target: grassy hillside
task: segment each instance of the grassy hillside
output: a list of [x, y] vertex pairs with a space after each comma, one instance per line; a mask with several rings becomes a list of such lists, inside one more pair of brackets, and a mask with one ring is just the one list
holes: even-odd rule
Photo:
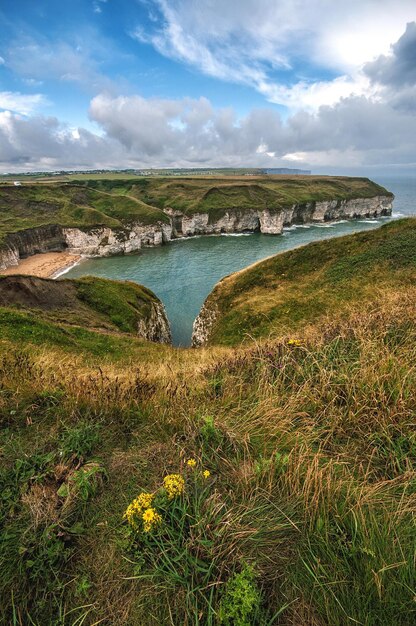
[[95, 180], [83, 181], [86, 186], [122, 194], [126, 193], [159, 208], [173, 208], [189, 214], [196, 212], [214, 212], [225, 209], [264, 208], [277, 210], [298, 203], [321, 200], [346, 199], [361, 197], [372, 197], [378, 195], [391, 195], [384, 188], [365, 178], [312, 176], [270, 176], [230, 177], [181, 177], [177, 179], [167, 178], [143, 178], [136, 181]]
[[277, 211], [294, 203], [303, 203], [315, 200], [327, 200], [390, 195], [385, 189], [368, 179], [360, 178], [297, 176], [222, 177], [134, 178], [119, 178], [110, 176], [105, 178], [80, 179], [78, 184], [53, 182], [25, 183], [18, 187], [7, 184], [0, 185], [0, 243], [7, 234], [33, 227], [54, 224], [70, 227], [88, 228], [102, 225], [114, 228], [123, 228], [134, 222], [145, 224], [170, 221], [162, 209], [173, 208], [189, 214], [196, 212], [208, 212], [213, 219], [217, 219], [226, 210], [253, 208], [266, 208]]
[[140, 222], [144, 224], [152, 224], [159, 221], [164, 222], [169, 221], [162, 211], [146, 204], [139, 199], [108, 194], [99, 191], [70, 184], [25, 184], [20, 187], [15, 187], [8, 185], [0, 186], [0, 243], [6, 234], [33, 227], [51, 224], [56, 224], [69, 227], [78, 227], [85, 228], [101, 225], [117, 228], [122, 228], [132, 222]]
[[[33, 325], [32, 332], [36, 326], [49, 328], [53, 325], [58, 325], [52, 332], [58, 333], [60, 324], [82, 327], [89, 330], [94, 329], [111, 332], [137, 333], [138, 322], [149, 319], [152, 304], [159, 301], [149, 289], [132, 282], [118, 282], [95, 277], [86, 277], [74, 280], [63, 280], [57, 281], [27, 276], [0, 276], [0, 310], [2, 317], [2, 336], [16, 339], [23, 323]], [[8, 316], [12, 323], [7, 323]], [[68, 333], [67, 327], [64, 334]]]
[[297, 332], [307, 323], [313, 322], [323, 315], [341, 314], [349, 304], [376, 300], [382, 297], [383, 289], [403, 288], [414, 283], [416, 275], [416, 218], [391, 222], [379, 229], [325, 241], [315, 242], [303, 247], [270, 258], [222, 280], [208, 297], [207, 304], [209, 308], [218, 309], [219, 314], [211, 332], [210, 343], [234, 345], [245, 339], [272, 337], [287, 332]]
[[[410, 626], [416, 620], [415, 583], [416, 438], [414, 432], [416, 397], [416, 285], [411, 270], [413, 220], [378, 230], [379, 246], [371, 239], [345, 238], [352, 256], [331, 257], [333, 241], [324, 242], [319, 261], [334, 286], [351, 273], [377, 281], [379, 298], [362, 298], [328, 309], [328, 315], [306, 315], [296, 323], [298, 342], [286, 328], [272, 340], [251, 342], [237, 348], [215, 346], [197, 350], [181, 350], [145, 343], [128, 334], [102, 332], [50, 321], [48, 311], [38, 314], [10, 305], [0, 320], [0, 513], [3, 530], [0, 540], [0, 623], [61, 626], [104, 624], [152, 626], [185, 624], [195, 626], [343, 626], [347, 624]], [[285, 290], [299, 282], [294, 264], [288, 262]], [[11, 332], [10, 314], [29, 320], [15, 336]], [[107, 352], [90, 348], [103, 338], [113, 341]], [[303, 273], [311, 272], [312, 258], [304, 258]], [[302, 291], [291, 293], [303, 309]], [[374, 265], [366, 275], [366, 263], [375, 256]], [[372, 271], [378, 262], [386, 273]], [[31, 341], [40, 332], [46, 333], [40, 341]]]

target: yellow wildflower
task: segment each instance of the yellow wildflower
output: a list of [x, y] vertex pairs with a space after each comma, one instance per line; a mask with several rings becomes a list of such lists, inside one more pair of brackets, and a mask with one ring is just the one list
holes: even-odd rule
[[142, 515], [143, 524], [143, 528], [144, 532], [149, 532], [156, 526], [160, 524], [162, 520], [161, 516], [157, 513], [155, 509], [150, 507], [146, 509]]
[[288, 341], [288, 345], [299, 346], [301, 346], [302, 342], [298, 339], [289, 339]]
[[184, 481], [183, 477], [178, 474], [172, 474], [164, 477], [163, 485], [167, 493], [169, 499], [173, 499], [174, 497], [182, 494], [184, 490]]
[[129, 504], [124, 514], [124, 517], [127, 521], [130, 526], [137, 529], [139, 525], [139, 520], [144, 510], [150, 507], [154, 496], [154, 494], [143, 492]]
[[205, 471], [204, 469], [203, 475], [205, 479], [209, 478], [210, 474], [210, 471], [206, 469]]
[[192, 468], [194, 468], [195, 467], [197, 462], [196, 461], [194, 458], [190, 458], [189, 460], [188, 458], [186, 465]]

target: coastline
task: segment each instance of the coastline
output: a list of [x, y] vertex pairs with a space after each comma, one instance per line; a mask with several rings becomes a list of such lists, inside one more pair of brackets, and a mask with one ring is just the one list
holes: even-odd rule
[[39, 253], [28, 257], [21, 260], [18, 265], [11, 266], [3, 270], [0, 270], [0, 274], [5, 275], [30, 275], [42, 278], [57, 278], [68, 271], [73, 267], [78, 264], [82, 256], [72, 254], [68, 252], [47, 252], [45, 253]]

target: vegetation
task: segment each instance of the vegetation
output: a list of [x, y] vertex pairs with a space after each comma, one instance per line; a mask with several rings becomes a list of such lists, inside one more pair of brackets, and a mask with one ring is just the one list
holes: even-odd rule
[[83, 183], [89, 187], [119, 194], [127, 194], [161, 209], [170, 208], [182, 211], [186, 214], [192, 214], [196, 212], [208, 212], [214, 220], [226, 210], [253, 208], [267, 208], [271, 210], [279, 210], [297, 203], [303, 203], [314, 201], [368, 197], [391, 194], [382, 187], [366, 178], [311, 176], [268, 176], [232, 177], [181, 177], [177, 179], [158, 177], [141, 178], [136, 181], [108, 180], [88, 180]]
[[4, 185], [0, 186], [0, 242], [8, 234], [26, 229], [53, 224], [70, 227], [90, 228], [96, 226], [106, 226], [114, 228], [124, 228], [133, 222], [140, 222], [144, 224], [150, 224], [169, 221], [166, 215], [155, 207], [147, 205], [138, 198], [114, 196], [94, 189], [80, 187], [74, 184], [25, 184], [19, 187]]
[[211, 331], [210, 342], [214, 344], [235, 345], [245, 339], [274, 337], [286, 332], [296, 332], [307, 323], [313, 322], [324, 314], [339, 315], [352, 303], [372, 302], [382, 298], [384, 289], [393, 289], [396, 284], [413, 284], [416, 265], [416, 218], [393, 221], [379, 229], [325, 241], [319, 241], [270, 258], [222, 280], [208, 297], [207, 307], [218, 311], [217, 320]]
[[[65, 336], [68, 332], [68, 325], [80, 327], [83, 332], [87, 329], [96, 329], [109, 332], [122, 332], [136, 334], [140, 321], [149, 319], [153, 303], [159, 302], [158, 298], [148, 289], [133, 282], [118, 282], [96, 277], [85, 277], [77, 279], [55, 281], [47, 279], [16, 275], [0, 277], [0, 313], [3, 317], [3, 324], [9, 326], [6, 319], [11, 318], [11, 328], [12, 336], [17, 335], [26, 321], [35, 328], [43, 328], [57, 334], [63, 323], [65, 327]], [[24, 311], [33, 315], [19, 314]], [[3, 332], [8, 332], [3, 326]], [[41, 324], [45, 321], [49, 324]]]
[[[416, 398], [416, 358], [414, 224], [413, 219], [360, 235], [323, 243], [322, 247], [287, 253], [256, 266], [256, 279], [249, 283], [249, 270], [223, 283], [244, 280], [245, 298], [262, 282], [268, 285], [275, 270], [284, 272], [282, 289], [304, 310], [303, 290], [294, 290], [302, 274], [310, 278], [303, 285], [317, 301], [329, 284], [341, 305], [325, 305], [319, 313], [300, 315], [293, 332], [276, 317], [259, 339], [233, 347], [181, 350], [144, 343], [117, 329], [105, 338], [120, 346], [118, 352], [90, 351], [83, 341], [102, 341], [103, 332], [66, 325], [39, 314], [48, 340], [31, 341], [31, 326], [37, 334], [35, 314], [12, 305], [2, 310], [0, 376], [0, 511], [3, 528], [0, 541], [0, 623], [67, 626], [117, 623], [121, 625], [342, 626], [347, 624], [409, 626], [416, 620], [415, 560], [416, 444], [414, 429]], [[14, 336], [8, 316], [32, 318]], [[352, 293], [352, 279], [357, 296], [341, 302], [337, 285]], [[319, 280], [311, 256], [319, 252], [322, 271]], [[304, 266], [297, 272], [295, 260]]]
[[17, 187], [5, 184], [0, 186], [0, 244], [6, 235], [27, 229], [51, 224], [86, 229], [101, 225], [122, 230], [135, 221], [145, 225], [160, 222], [170, 223], [164, 209], [171, 208], [190, 214], [197, 212], [208, 212], [212, 220], [217, 219], [227, 210], [254, 208], [266, 208], [277, 211], [294, 203], [304, 203], [312, 201], [372, 197], [380, 194], [391, 195], [384, 188], [365, 178], [328, 177], [320, 176], [286, 176], [193, 177], [166, 178], [160, 177], [125, 177], [114, 174], [87, 179], [81, 178], [69, 183], [46, 182], [34, 183], [25, 183]]

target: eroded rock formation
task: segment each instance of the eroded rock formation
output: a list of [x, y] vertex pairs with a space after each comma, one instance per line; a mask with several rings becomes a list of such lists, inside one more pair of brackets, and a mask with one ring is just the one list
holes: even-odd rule
[[20, 259], [37, 253], [63, 250], [87, 256], [109, 256], [119, 254], [129, 254], [139, 251], [142, 247], [160, 245], [176, 238], [225, 233], [258, 232], [270, 234], [280, 234], [285, 226], [342, 219], [362, 217], [376, 217], [391, 214], [393, 197], [389, 196], [377, 196], [369, 198], [361, 198], [294, 204], [290, 207], [278, 210], [260, 209], [251, 208], [216, 211], [217, 218], [209, 213], [196, 213], [192, 215], [186, 215], [176, 210], [166, 209], [165, 213], [170, 217], [170, 224], [157, 223], [152, 225], [132, 224], [128, 227], [116, 229], [107, 227], [77, 228], [67, 228], [55, 225], [50, 225], [19, 231], [6, 237], [0, 251], [0, 270], [13, 265], [17, 265]]

